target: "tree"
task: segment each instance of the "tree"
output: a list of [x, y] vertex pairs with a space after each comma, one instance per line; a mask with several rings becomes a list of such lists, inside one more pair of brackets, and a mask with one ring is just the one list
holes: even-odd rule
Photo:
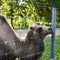
[[[52, 7], [57, 7], [58, 8], [60, 7], [60, 0], [54, 0], [52, 1], [52, 0], [24, 0], [25, 4], [19, 5], [20, 2], [19, 2], [19, 0], [0, 0], [0, 11], [2, 13], [5, 15], [11, 20], [11, 24], [13, 26], [13, 29], [16, 26], [17, 19], [20, 22], [17, 24], [21, 26], [20, 24], [21, 23], [21, 20], [23, 22], [26, 21], [27, 24], [29, 23], [27, 22], [29, 19], [30, 21], [35, 22], [38, 21], [38, 16], [41, 17], [39, 18], [41, 22], [43, 21], [44, 22], [44, 20], [45, 20], [45, 22], [47, 22], [49, 24], [51, 22], [52, 13], [51, 10], [52, 10]], [[46, 19], [42, 20], [43, 17]], [[21, 17], [22, 19], [19, 18]], [[27, 20], [25, 20], [26, 18]], [[27, 17], [25, 18], [25, 17]], [[16, 21], [14, 22], [14, 21]], [[54, 1], [54, 2], [53, 2]], [[24, 19], [24, 20], [23, 19]], [[15, 24], [15, 25], [14, 24]], [[23, 25], [22, 26], [23, 26]], [[27, 25], [26, 26], [27, 26]]]

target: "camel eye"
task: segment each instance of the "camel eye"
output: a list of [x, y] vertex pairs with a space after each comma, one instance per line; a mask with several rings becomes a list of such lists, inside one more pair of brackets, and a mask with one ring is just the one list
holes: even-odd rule
[[43, 30], [42, 27], [39, 27], [39, 30], [42, 31]]
[[39, 33], [41, 33], [43, 31], [42, 27], [40, 27], [35, 30]]

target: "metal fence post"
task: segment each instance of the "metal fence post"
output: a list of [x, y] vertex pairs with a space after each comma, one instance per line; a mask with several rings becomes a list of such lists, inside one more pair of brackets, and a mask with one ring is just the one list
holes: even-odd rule
[[55, 37], [56, 25], [56, 8], [52, 8], [52, 27], [53, 31], [51, 43], [51, 60], [54, 60], [54, 45]]

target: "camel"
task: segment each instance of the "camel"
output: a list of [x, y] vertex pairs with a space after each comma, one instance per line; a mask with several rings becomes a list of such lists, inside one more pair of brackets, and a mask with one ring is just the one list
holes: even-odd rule
[[47, 28], [47, 30], [43, 29], [43, 26], [42, 26], [38, 23], [33, 24], [29, 29], [26, 36], [25, 41], [23, 41], [15, 34], [14, 30], [9, 24], [7, 21], [7, 19], [5, 18], [6, 17], [1, 14], [0, 15], [0, 60], [7, 60], [5, 59], [10, 60], [15, 60], [17, 56], [19, 58], [21, 58], [18, 60], [36, 60], [40, 57], [41, 57], [42, 54], [44, 50], [44, 39], [48, 34], [52, 34], [53, 33], [51, 28]]

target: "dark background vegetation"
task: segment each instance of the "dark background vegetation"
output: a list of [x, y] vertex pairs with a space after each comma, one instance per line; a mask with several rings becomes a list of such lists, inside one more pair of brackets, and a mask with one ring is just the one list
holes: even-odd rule
[[7, 15], [5, 16], [7, 17], [9, 22], [13, 27], [14, 28], [27, 28], [28, 27], [35, 22], [38, 22], [36, 21], [40, 22], [40, 24], [48, 26], [51, 26], [52, 16], [52, 8], [55, 7], [57, 8], [56, 17], [56, 26], [59, 27], [60, 27], [60, 0], [24, 0], [22, 1], [26, 3], [21, 3], [21, 1], [19, 0], [0, 0], [0, 13], [5, 14], [3, 15]]

